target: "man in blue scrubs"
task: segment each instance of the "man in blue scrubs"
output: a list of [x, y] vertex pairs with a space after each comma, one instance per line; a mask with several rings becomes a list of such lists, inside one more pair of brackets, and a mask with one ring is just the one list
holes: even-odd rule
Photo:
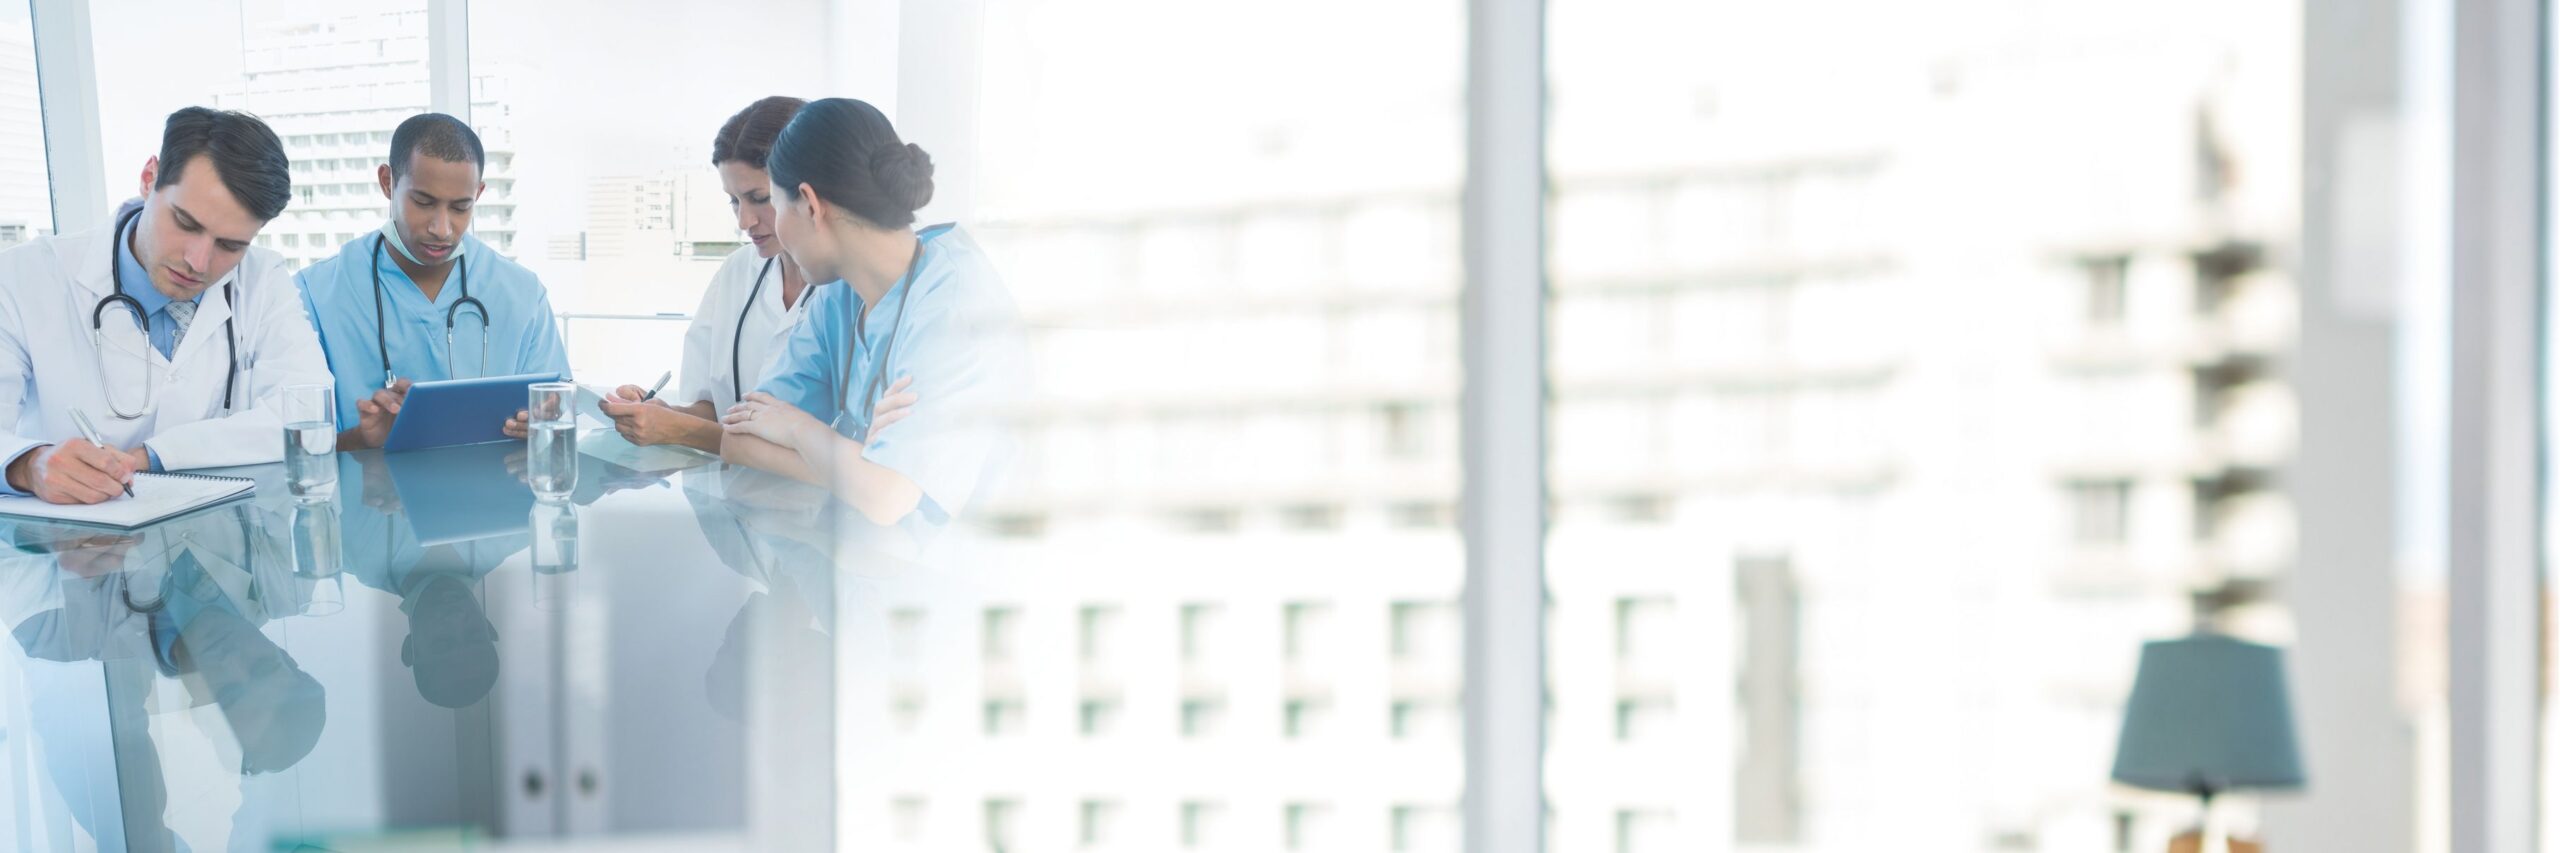
[[[532, 273], [466, 232], [483, 188], [484, 151], [478, 136], [463, 122], [446, 114], [426, 113], [405, 120], [392, 135], [390, 161], [378, 169], [377, 179], [390, 204], [390, 218], [380, 230], [345, 245], [339, 254], [303, 270], [296, 279], [335, 380], [342, 451], [383, 445], [411, 382], [540, 373], [569, 376], [570, 369], [545, 288]], [[525, 435], [525, 415], [520, 411], [503, 425], [508, 436]]]

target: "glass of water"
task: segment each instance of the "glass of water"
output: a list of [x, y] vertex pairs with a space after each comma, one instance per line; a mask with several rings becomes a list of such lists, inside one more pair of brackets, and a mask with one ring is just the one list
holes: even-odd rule
[[297, 499], [325, 499], [335, 496], [338, 477], [338, 466], [335, 454], [338, 431], [335, 421], [334, 386], [325, 383], [291, 385], [283, 389], [282, 410], [284, 425], [285, 458], [289, 493]]
[[539, 497], [564, 498], [575, 491], [578, 466], [575, 436], [576, 414], [575, 409], [576, 385], [564, 382], [534, 384], [529, 386], [527, 471], [532, 489]]

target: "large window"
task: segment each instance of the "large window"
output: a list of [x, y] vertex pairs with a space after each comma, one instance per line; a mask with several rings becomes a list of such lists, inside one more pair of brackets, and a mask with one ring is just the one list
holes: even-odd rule
[[40, 104], [36, 80], [31, 17], [25, 4], [0, 3], [0, 249], [54, 231]]
[[198, 105], [245, 111], [261, 117], [280, 136], [293, 163], [294, 195], [285, 213], [262, 230], [256, 243], [281, 253], [295, 269], [331, 256], [344, 244], [381, 226], [388, 204], [377, 184], [376, 167], [386, 161], [391, 130], [405, 117], [429, 108], [426, 0], [366, 0], [352, 3], [311, 0], [227, 0], [203, 2], [138, 1], [93, 9], [103, 178], [110, 207], [138, 194], [144, 161], [157, 153], [165, 117], [179, 108]]
[[672, 363], [663, 355], [680, 349], [685, 322], [721, 261], [745, 244], [710, 158], [713, 137], [726, 119], [765, 95], [821, 97], [829, 92], [829, 4], [810, 0], [760, 0], [744, 3], [571, 1], [553, 3], [478, 2], [469, 4], [470, 121], [481, 134], [493, 161], [477, 233], [541, 277], [563, 322], [572, 364], [584, 382], [648, 384]]
[[[984, 48], [974, 53], [907, 42], [901, 71], [963, 80], [952, 92], [902, 85], [892, 117], [930, 149], [943, 176], [975, 175], [974, 209], [953, 213], [995, 257], [1028, 322], [1040, 387], [1020, 426], [1029, 452], [1016, 495], [994, 511], [998, 568], [969, 574], [946, 599], [912, 603], [943, 642], [1003, 644], [1005, 660], [965, 653], [909, 688], [849, 673], [850, 716], [878, 697], [922, 694], [926, 719], [915, 735], [883, 736], [885, 759], [844, 777], [847, 838], [858, 847], [893, 834], [897, 802], [946, 803], [910, 842], [922, 849], [968, 849], [1007, 839], [1031, 850], [1088, 844], [1119, 849], [1234, 848], [1454, 850], [1461, 788], [1456, 426], [1461, 4], [1452, 2], [1249, 5], [1129, 0], [990, 0], [967, 30]], [[969, 44], [942, 16], [908, 3], [904, 27], [931, 45]], [[974, 97], [965, 144], [936, 147], [928, 119]], [[1000, 732], [959, 719], [997, 701], [1022, 721]], [[998, 611], [1007, 630], [970, 639]]]
[[[2391, 376], [2300, 360], [2303, 10], [2282, 4], [1720, 3], [1556, 0], [1549, 5], [1551, 234], [1551, 732], [1545, 768], [1557, 850], [2158, 850], [2193, 818], [2195, 800], [2111, 784], [2118, 728], [2143, 642], [2208, 628], [2283, 646], [2312, 669], [2295, 693], [2308, 732], [2411, 730], [2418, 722], [2390, 688], [2357, 694], [2322, 669], [2352, 658], [2388, 674], [2395, 627], [2387, 604], [2360, 637], [2343, 639], [2293, 605], [2353, 606], [2334, 591], [2370, 562], [2381, 602], [2393, 601], [2389, 552], [2308, 567], [2297, 556], [2296, 476], [2301, 436], [2324, 426], [2299, 415], [2298, 382], [2338, 387], [2386, 412]], [[2310, 815], [2376, 793], [2331, 758], [2339, 741], [2311, 739]], [[2308, 823], [2243, 797], [2224, 810], [2242, 831], [2294, 847]], [[2356, 472], [2316, 500], [2390, 506], [2389, 480]], [[2405, 833], [2417, 785], [2405, 782], [2369, 816]], [[2430, 598], [2422, 585], [2401, 599], [2415, 614]]]

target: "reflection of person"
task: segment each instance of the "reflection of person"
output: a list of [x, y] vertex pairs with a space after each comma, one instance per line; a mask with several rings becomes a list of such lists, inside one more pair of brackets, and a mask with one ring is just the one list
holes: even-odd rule
[[705, 539], [726, 566], [758, 586], [731, 621], [703, 679], [712, 708], [732, 720], [743, 720], [745, 670], [754, 641], [754, 624], [780, 625], [779, 641], [823, 649], [832, 624], [834, 576], [825, 553], [829, 541], [823, 495], [808, 486], [752, 471], [705, 469], [686, 470], [687, 487], [681, 490], [694, 510]]
[[[244, 616], [229, 592], [213, 592], [207, 596], [172, 592], [165, 609], [151, 621], [157, 658], [164, 675], [189, 676], [201, 683], [221, 711], [241, 749], [241, 770], [248, 774], [276, 772], [295, 764], [313, 748], [326, 721], [323, 687]], [[170, 562], [170, 590], [196, 590], [218, 582], [207, 576], [211, 570], [190, 550], [179, 550]]]
[[[392, 134], [388, 161], [377, 168], [377, 180], [391, 208], [383, 227], [344, 245], [338, 254], [302, 270], [296, 281], [335, 377], [341, 450], [382, 446], [412, 381], [544, 373], [568, 376], [570, 368], [545, 289], [532, 273], [468, 233], [487, 160], [480, 140], [467, 124], [451, 116], [429, 112], [404, 120]], [[503, 424], [509, 436], [525, 436], [523, 411]]]
[[[347, 574], [363, 584], [396, 596], [409, 624], [400, 655], [422, 697], [442, 707], [459, 708], [478, 702], [493, 688], [498, 676], [497, 633], [478, 596], [485, 576], [530, 543], [529, 531], [521, 526], [495, 530], [480, 538], [448, 543], [421, 543], [408, 515], [411, 503], [431, 502], [447, 513], [484, 500], [469, 494], [400, 495], [379, 454], [342, 454], [341, 478], [358, 478], [360, 500], [342, 504], [339, 513]], [[513, 479], [497, 479], [496, 483], [515, 487]]]
[[[275, 133], [246, 114], [190, 107], [169, 115], [159, 150], [140, 170], [141, 198], [92, 231], [39, 238], [0, 255], [0, 424], [11, 424], [15, 440], [0, 442], [6, 491], [58, 503], [94, 503], [121, 496], [133, 472], [275, 462], [282, 457], [277, 393], [288, 384], [328, 382], [327, 368], [280, 254], [251, 244], [291, 198], [289, 164]], [[89, 443], [72, 412], [84, 413], [108, 448]]]
[[[122, 814], [113, 826], [96, 822], [104, 810], [74, 809], [74, 815], [102, 846], [136, 850], [187, 849], [163, 821], [169, 793], [147, 709], [155, 676], [176, 678], [198, 702], [214, 702], [238, 750], [236, 767], [243, 776], [281, 772], [309, 755], [325, 725], [325, 693], [321, 685], [255, 625], [258, 609], [241, 599], [254, 596], [253, 543], [185, 535], [186, 546], [136, 553], [143, 541], [205, 520], [202, 532], [240, 518], [232, 513], [211, 513], [110, 540], [67, 530], [50, 546], [24, 539], [32, 532], [21, 528], [19, 545], [39, 549], [0, 569], [11, 588], [0, 592], [0, 613], [9, 616], [10, 632], [31, 658], [67, 663], [91, 662], [102, 669], [57, 671], [64, 679], [34, 704], [32, 717], [60, 796], [115, 804]], [[157, 577], [155, 592], [131, 595], [132, 580]], [[109, 566], [122, 570], [93, 575], [82, 572]], [[92, 689], [60, 689], [85, 682]], [[48, 553], [60, 566], [43, 565]], [[104, 741], [94, 734], [103, 721]]]
[[[1026, 363], [1017, 312], [984, 252], [956, 225], [910, 230], [933, 191], [931, 160], [920, 147], [902, 141], [879, 110], [859, 100], [824, 99], [805, 106], [777, 138], [768, 163], [780, 242], [812, 282], [842, 279], [848, 287], [819, 287], [810, 292], [806, 316], [767, 370], [759, 390], [724, 415], [726, 458], [824, 486], [875, 525], [901, 525], [922, 536], [949, 523], [991, 484], [1010, 453], [995, 419], [1020, 395]], [[885, 398], [911, 390], [921, 395], [892, 434], [875, 411]]]
[[403, 606], [409, 615], [409, 632], [401, 644], [400, 660], [411, 668], [414, 682], [422, 697], [443, 708], [463, 708], [477, 702], [490, 692], [498, 675], [497, 635], [470, 582], [455, 574], [421, 573], [416, 588], [403, 593]]

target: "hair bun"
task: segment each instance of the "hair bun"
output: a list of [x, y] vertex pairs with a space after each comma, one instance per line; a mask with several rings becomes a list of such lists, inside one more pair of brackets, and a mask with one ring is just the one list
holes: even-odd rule
[[887, 197], [910, 214], [926, 206], [932, 198], [934, 165], [924, 149], [912, 142], [883, 147], [874, 153], [870, 166], [874, 180]]

